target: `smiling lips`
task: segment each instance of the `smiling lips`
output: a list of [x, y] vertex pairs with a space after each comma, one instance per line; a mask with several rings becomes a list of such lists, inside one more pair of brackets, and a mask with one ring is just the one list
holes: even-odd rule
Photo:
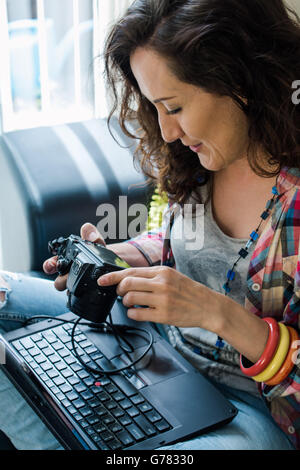
[[189, 148], [193, 151], [197, 153], [198, 153], [202, 145], [202, 143], [201, 143], [196, 146], [190, 146]]

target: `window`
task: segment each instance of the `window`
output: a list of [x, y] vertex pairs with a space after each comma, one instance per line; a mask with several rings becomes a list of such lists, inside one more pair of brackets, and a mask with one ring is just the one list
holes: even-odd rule
[[131, 4], [133, 0], [0, 0], [0, 38], [1, 42], [0, 57], [1, 62], [0, 79], [0, 128], [4, 132], [24, 128], [78, 121], [107, 115], [106, 95], [102, 77], [102, 63], [93, 59], [101, 53], [108, 26]]

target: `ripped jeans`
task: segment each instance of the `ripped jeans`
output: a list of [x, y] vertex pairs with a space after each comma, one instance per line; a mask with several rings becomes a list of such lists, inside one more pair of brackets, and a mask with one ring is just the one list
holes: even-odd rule
[[[60, 292], [55, 289], [53, 281], [35, 278], [20, 274], [15, 274], [1, 271], [0, 276], [0, 333], [4, 333], [21, 327], [24, 320], [35, 315], [47, 315], [56, 316], [67, 312], [66, 301], [66, 292]], [[0, 371], [0, 429], [8, 436], [15, 447], [21, 450], [55, 450], [62, 449], [61, 445], [12, 384], [1, 369]]]
[[[248, 393], [220, 384], [215, 384], [229, 401], [240, 411], [231, 423], [201, 436], [161, 448], [165, 450], [289, 450], [295, 449], [288, 439], [272, 419], [267, 408], [261, 399]], [[53, 282], [18, 274], [0, 272], [0, 332], [4, 333], [22, 326], [22, 320], [38, 314], [55, 316], [66, 312], [66, 293], [57, 291], [54, 287]], [[16, 448], [22, 450], [55, 450], [62, 449], [61, 445], [23, 398], [0, 369], [0, 428], [10, 439]], [[5, 298], [1, 301], [3, 294]]]

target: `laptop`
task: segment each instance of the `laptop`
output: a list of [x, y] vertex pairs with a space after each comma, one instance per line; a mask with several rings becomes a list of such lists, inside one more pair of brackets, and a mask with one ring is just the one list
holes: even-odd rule
[[[71, 337], [74, 321], [79, 318], [70, 312], [52, 319], [40, 321], [0, 336], [0, 346], [5, 350], [5, 360], [1, 367], [9, 378], [65, 449], [115, 450], [151, 450], [193, 437], [229, 423], [237, 414], [237, 410], [215, 387], [169, 344], [150, 322], [137, 323], [127, 317], [126, 309], [118, 297], [111, 312], [113, 323], [143, 328], [153, 336], [153, 346], [139, 363], [125, 370], [111, 375], [91, 372], [79, 361], [74, 353]], [[124, 353], [113, 334], [97, 331], [89, 326], [85, 320], [77, 325], [74, 336], [74, 345], [82, 361], [91, 367], [104, 370], [118, 369], [139, 357], [147, 348], [149, 341], [146, 334], [134, 334], [127, 332], [126, 336], [133, 348], [132, 353]]]

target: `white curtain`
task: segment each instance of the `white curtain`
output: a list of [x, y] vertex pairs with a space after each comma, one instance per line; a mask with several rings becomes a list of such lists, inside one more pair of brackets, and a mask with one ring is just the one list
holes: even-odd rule
[[134, 1], [132, 0], [98, 0], [99, 5], [100, 9], [100, 16], [102, 16], [101, 13], [101, 9], [106, 10], [106, 14], [108, 15], [108, 21], [113, 21], [122, 15], [130, 5]]
[[133, 0], [94, 0], [94, 19], [95, 23], [94, 32], [94, 57], [99, 57], [94, 64], [95, 96], [95, 116], [98, 118], [102, 118], [107, 116], [109, 111], [108, 94], [103, 81], [103, 62], [101, 59], [101, 55], [103, 52], [104, 43], [109, 29], [114, 22], [124, 14], [126, 10], [133, 2]]

